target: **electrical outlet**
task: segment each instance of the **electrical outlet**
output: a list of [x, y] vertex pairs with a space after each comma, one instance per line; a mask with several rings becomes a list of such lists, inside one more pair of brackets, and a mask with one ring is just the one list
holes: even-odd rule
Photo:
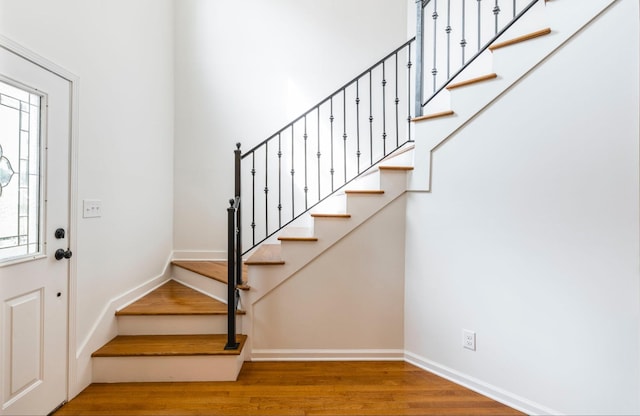
[[463, 337], [462, 344], [464, 348], [474, 351], [476, 350], [476, 336], [475, 332], [469, 330], [463, 329]]

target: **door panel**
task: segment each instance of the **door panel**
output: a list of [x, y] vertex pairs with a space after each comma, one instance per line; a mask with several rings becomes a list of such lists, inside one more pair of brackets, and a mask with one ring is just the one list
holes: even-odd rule
[[[68, 249], [69, 229], [70, 137], [70, 85], [68, 81], [0, 46], [0, 82], [40, 98], [39, 122], [34, 124], [33, 116], [27, 116], [24, 106], [31, 106], [24, 99], [16, 111], [15, 101], [10, 104], [20, 119], [20, 144], [39, 139], [39, 150], [7, 151], [1, 158], [0, 186], [5, 185], [0, 198], [0, 230], [4, 230], [4, 245], [16, 250], [17, 256], [0, 256], [0, 386], [0, 415], [46, 415], [67, 399], [68, 339], [68, 303], [69, 259], [56, 260], [54, 254], [57, 249]], [[55, 239], [55, 231], [58, 227], [67, 230], [65, 238]], [[26, 208], [35, 197], [41, 197], [37, 207]], [[0, 146], [8, 139], [0, 125]], [[38, 152], [38, 157], [28, 163], [28, 153]], [[11, 229], [16, 223], [14, 234], [5, 230]], [[38, 187], [28, 187], [37, 181]], [[20, 244], [27, 245], [26, 249], [19, 248]], [[6, 144], [7, 149], [14, 145]]]
[[11, 377], [5, 387], [5, 395], [10, 401], [25, 391], [33, 388], [40, 383], [44, 370], [42, 364], [43, 347], [42, 343], [43, 321], [43, 301], [42, 290], [37, 290], [6, 301], [6, 308], [5, 312], [7, 317], [3, 333], [9, 334], [11, 344], [8, 350], [8, 366], [11, 370]]

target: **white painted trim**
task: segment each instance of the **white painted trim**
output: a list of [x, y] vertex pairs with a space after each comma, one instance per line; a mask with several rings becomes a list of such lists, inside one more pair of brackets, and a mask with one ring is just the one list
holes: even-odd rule
[[404, 361], [416, 366], [424, 370], [444, 378], [454, 383], [462, 386], [527, 414], [546, 415], [563, 415], [559, 412], [505, 390], [443, 365], [424, 358], [408, 351], [405, 351]]
[[404, 351], [399, 349], [255, 349], [251, 351], [251, 361], [353, 361], [404, 361]]
[[110, 340], [117, 335], [117, 320], [115, 312], [143, 296], [167, 281], [171, 279], [171, 261], [174, 253], [170, 253], [166, 261], [164, 269], [162, 273], [150, 279], [146, 282], [112, 299], [105, 307], [78, 349], [74, 358], [77, 362], [76, 374], [77, 378], [77, 386], [80, 391], [90, 384], [93, 380], [91, 362], [91, 354]]
[[[70, 138], [69, 207], [69, 249], [73, 252], [77, 252], [77, 244], [75, 234], [77, 229], [78, 173], [79, 110], [79, 77], [73, 73], [0, 34], [0, 47], [5, 49], [62, 78], [69, 82], [70, 88]], [[76, 339], [77, 317], [76, 313], [77, 295], [77, 260], [73, 256], [69, 262], [68, 289], [68, 352], [67, 375], [67, 400], [80, 393], [77, 382]]]
[[227, 252], [225, 251], [189, 250], [174, 250], [173, 255], [173, 260], [194, 261], [227, 261]]

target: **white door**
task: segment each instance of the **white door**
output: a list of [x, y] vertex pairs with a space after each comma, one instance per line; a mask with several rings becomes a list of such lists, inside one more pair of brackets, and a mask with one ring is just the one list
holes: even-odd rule
[[0, 162], [0, 415], [46, 415], [67, 399], [68, 337], [68, 292], [69, 270], [68, 248], [69, 240], [70, 124], [70, 83], [49, 71], [1, 47], [0, 48]]

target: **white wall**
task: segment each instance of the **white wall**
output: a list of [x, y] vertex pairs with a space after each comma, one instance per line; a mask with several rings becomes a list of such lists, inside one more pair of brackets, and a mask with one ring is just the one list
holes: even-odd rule
[[[172, 249], [173, 189], [173, 2], [169, 0], [112, 0], [108, 2], [93, 0], [0, 0], [0, 34], [5, 36], [73, 73], [79, 77], [78, 210], [80, 216], [82, 199], [102, 199], [103, 217], [95, 219], [78, 219], [78, 229], [72, 232], [78, 244], [73, 258], [77, 263], [77, 348], [82, 347], [112, 299], [153, 278], [162, 274]], [[86, 381], [88, 368], [78, 369]]]
[[226, 250], [226, 201], [233, 196], [232, 159], [236, 141], [242, 142], [244, 151], [250, 149], [406, 41], [407, 2], [384, 0], [316, 1], [312, 0], [232, 1], [182, 0], [176, 3], [176, 105], [175, 192], [175, 248], [187, 257], [223, 257]]
[[[433, 156], [432, 193], [411, 193], [407, 202], [405, 347], [412, 361], [531, 411], [573, 414], [636, 414], [640, 412], [640, 289], [639, 182], [638, 3], [634, 0], [620, 0], [607, 12], [438, 149]], [[462, 328], [477, 332], [477, 352], [462, 349]]]

